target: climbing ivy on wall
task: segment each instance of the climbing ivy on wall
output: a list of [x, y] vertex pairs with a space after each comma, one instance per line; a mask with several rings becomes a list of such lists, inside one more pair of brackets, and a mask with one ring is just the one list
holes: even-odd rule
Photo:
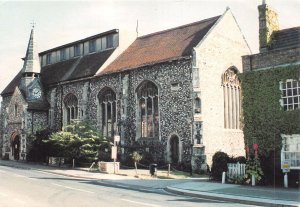
[[281, 139], [280, 134], [300, 134], [300, 109], [292, 111], [284, 111], [280, 104], [281, 95], [280, 86], [280, 81], [285, 81], [288, 79], [293, 79], [300, 80], [300, 66], [287, 66], [289, 67], [284, 67], [260, 71], [257, 71], [240, 74], [242, 91], [243, 97], [242, 96], [243, 110], [243, 120], [245, 141], [245, 145], [250, 147], [256, 142], [259, 146], [259, 155], [266, 155], [273, 151], [279, 152], [281, 149]]

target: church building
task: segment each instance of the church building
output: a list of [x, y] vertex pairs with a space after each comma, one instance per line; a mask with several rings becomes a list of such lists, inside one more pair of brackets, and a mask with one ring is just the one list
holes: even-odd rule
[[60, 130], [74, 119], [93, 121], [104, 136], [113, 140], [114, 135], [120, 135], [120, 153], [124, 156], [134, 150], [151, 153], [155, 162], [192, 163], [195, 169], [202, 164], [211, 164], [212, 155], [217, 151], [223, 151], [231, 155], [244, 155], [244, 141], [241, 120], [241, 92], [238, 74], [243, 72], [241, 56], [249, 55], [251, 51], [230, 9], [226, 9], [222, 15], [166, 30], [138, 37], [121, 54], [115, 55], [122, 44], [122, 36], [117, 29], [105, 32], [42, 52], [37, 54], [33, 29], [31, 33], [23, 68], [19, 73], [2, 92], [1, 121], [2, 156], [6, 156], [10, 159], [26, 159], [27, 148], [26, 143], [28, 135], [47, 127], [56, 130]]

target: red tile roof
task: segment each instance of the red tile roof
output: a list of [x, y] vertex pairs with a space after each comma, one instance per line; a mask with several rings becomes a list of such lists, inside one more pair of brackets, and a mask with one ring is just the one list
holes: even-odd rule
[[208, 19], [167, 30], [139, 37], [117, 58], [109, 65], [102, 71], [96, 75], [100, 75], [117, 72], [125, 70], [137, 68], [143, 66], [189, 56], [192, 55], [192, 50], [202, 39], [216, 22], [220, 16], [216, 16]]

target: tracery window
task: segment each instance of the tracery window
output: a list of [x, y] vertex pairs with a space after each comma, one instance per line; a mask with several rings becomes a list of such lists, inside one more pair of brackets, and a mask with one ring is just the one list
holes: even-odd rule
[[158, 137], [159, 126], [158, 99], [158, 89], [155, 85], [155, 84], [149, 81], [147, 81], [142, 84], [138, 89], [137, 93], [138, 103], [138, 109], [139, 119], [140, 123], [141, 137]]
[[109, 88], [105, 88], [99, 93], [98, 98], [101, 109], [101, 116], [102, 130], [103, 136], [110, 138], [113, 138], [116, 133], [117, 125], [117, 104], [116, 95], [114, 91]]
[[65, 119], [68, 125], [72, 120], [78, 119], [78, 101], [77, 97], [73, 94], [69, 93], [64, 99], [64, 103], [65, 107], [66, 117]]
[[240, 129], [240, 120], [241, 106], [241, 102], [240, 100], [241, 96], [240, 81], [237, 75], [237, 70], [234, 68], [230, 68], [225, 71], [225, 72], [222, 77], [223, 92], [224, 98], [224, 128], [231, 129]]

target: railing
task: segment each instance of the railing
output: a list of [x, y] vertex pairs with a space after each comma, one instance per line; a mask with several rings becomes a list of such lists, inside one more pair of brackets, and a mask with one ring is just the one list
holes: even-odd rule
[[245, 172], [246, 164], [240, 164], [239, 162], [237, 163], [229, 163], [227, 164], [228, 168], [228, 170], [227, 175], [228, 179], [233, 179], [244, 176], [245, 174]]

